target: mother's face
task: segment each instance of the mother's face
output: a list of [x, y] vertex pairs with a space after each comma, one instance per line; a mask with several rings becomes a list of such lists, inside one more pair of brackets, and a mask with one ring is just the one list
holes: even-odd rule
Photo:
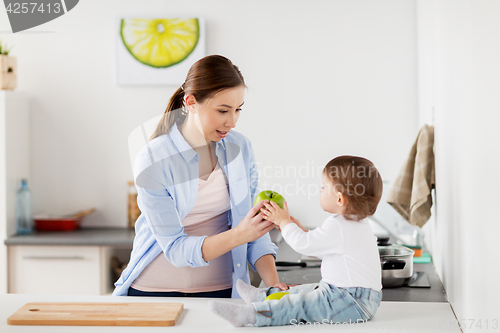
[[199, 103], [196, 101], [191, 105], [187, 104], [191, 111], [195, 111], [198, 116], [197, 127], [203, 134], [207, 142], [214, 141], [219, 141], [226, 136], [229, 131], [236, 126], [244, 100], [245, 90], [245, 86], [241, 86], [224, 90], [218, 93], [211, 98]]

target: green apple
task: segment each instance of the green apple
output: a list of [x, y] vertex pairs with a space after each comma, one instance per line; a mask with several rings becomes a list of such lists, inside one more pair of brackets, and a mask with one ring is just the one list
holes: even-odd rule
[[287, 292], [275, 292], [277, 293], [273, 293], [266, 297], [264, 301], [275, 300], [279, 300], [286, 295], [290, 294]]
[[268, 190], [260, 192], [255, 198], [254, 205], [255, 205], [260, 202], [267, 199], [267, 200], [275, 202], [280, 208], [284, 209], [285, 198], [283, 196], [276, 192], [269, 190]]

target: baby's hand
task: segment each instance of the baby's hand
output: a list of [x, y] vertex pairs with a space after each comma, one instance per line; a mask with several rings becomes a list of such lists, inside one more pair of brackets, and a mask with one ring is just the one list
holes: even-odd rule
[[308, 232], [309, 230], [304, 228], [299, 221], [292, 216], [290, 216], [290, 220], [291, 219], [293, 223], [297, 224], [304, 232]]
[[287, 202], [284, 203], [284, 209], [281, 209], [275, 202], [271, 201], [268, 203], [264, 204], [265, 208], [260, 209], [266, 217], [266, 220], [270, 221], [279, 226], [281, 230], [285, 227], [284, 226], [292, 222], [288, 211]]
[[288, 290], [289, 288], [285, 283], [281, 282], [278, 283], [273, 286], [274, 288], [278, 288], [283, 291]]

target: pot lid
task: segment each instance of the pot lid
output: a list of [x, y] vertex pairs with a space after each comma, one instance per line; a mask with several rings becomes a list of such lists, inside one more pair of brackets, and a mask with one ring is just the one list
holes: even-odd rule
[[413, 250], [404, 246], [395, 244], [391, 244], [393, 245], [383, 246], [378, 246], [380, 258], [381, 257], [397, 257], [406, 256], [410, 255], [413, 256], [414, 252]]

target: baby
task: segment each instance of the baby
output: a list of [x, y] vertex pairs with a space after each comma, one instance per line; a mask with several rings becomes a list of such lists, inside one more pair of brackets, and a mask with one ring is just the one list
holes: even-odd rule
[[209, 306], [212, 311], [230, 322], [235, 326], [242, 326], [250, 324], [254, 326], [277, 326], [303, 322], [338, 323], [366, 321], [373, 318], [382, 299], [381, 270], [377, 240], [372, 231], [366, 217], [374, 214], [382, 194], [382, 178], [372, 162], [364, 158], [352, 156], [339, 156], [328, 163], [323, 170], [320, 200], [321, 207], [332, 215], [325, 220], [321, 226], [309, 231], [303, 228], [299, 221], [289, 215], [287, 203], [281, 208], [272, 201], [262, 209], [267, 219], [280, 227], [284, 239], [297, 253], [322, 258], [320, 283], [295, 286], [288, 289], [289, 293], [278, 300], [263, 301], [270, 294], [282, 291], [276, 288], [259, 289], [245, 283], [241, 280], [237, 280], [237, 291], [248, 305], [241, 305], [217, 301], [209, 301]]

